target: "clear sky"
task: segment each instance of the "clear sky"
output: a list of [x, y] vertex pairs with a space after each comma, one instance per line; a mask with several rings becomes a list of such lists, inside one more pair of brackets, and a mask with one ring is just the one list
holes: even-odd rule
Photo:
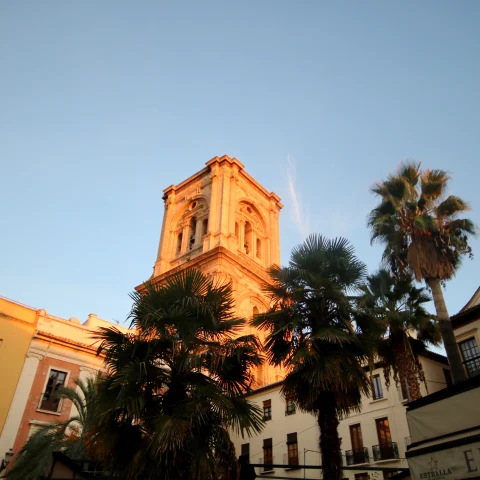
[[[422, 160], [424, 166], [452, 171], [451, 191], [472, 203], [471, 218], [480, 225], [480, 1], [307, 1], [182, 2], [101, 0], [67, 1], [0, 1], [0, 149], [1, 175], [0, 294], [62, 317], [76, 316], [83, 321], [91, 311], [108, 320], [125, 321], [131, 303], [128, 293], [152, 274], [163, 214], [162, 189], [195, 173], [214, 155], [236, 156], [259, 182], [282, 197], [285, 207], [281, 216], [282, 262], [287, 262], [291, 248], [309, 232], [348, 237], [372, 272], [378, 265], [382, 250], [370, 246], [365, 216], [376, 203], [368, 188], [407, 158]], [[456, 313], [479, 286], [480, 240], [471, 242], [477, 257], [465, 263], [455, 279], [447, 284], [446, 298], [450, 313]]]

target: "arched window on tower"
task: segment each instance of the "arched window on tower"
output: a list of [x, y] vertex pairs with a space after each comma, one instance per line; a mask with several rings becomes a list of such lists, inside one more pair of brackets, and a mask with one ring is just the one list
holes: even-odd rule
[[262, 257], [261, 246], [261, 241], [258, 237], [256, 240], [256, 257], [259, 259], [263, 258]]
[[177, 241], [176, 254], [179, 255], [180, 255], [182, 247], [182, 244], [183, 236], [182, 232], [180, 232], [177, 237]]
[[195, 237], [196, 229], [196, 219], [197, 218], [193, 217], [190, 219], [189, 226], [189, 248], [190, 250], [194, 247], [196, 239]]
[[206, 235], [208, 231], [208, 219], [204, 219], [202, 225], [202, 235]]
[[245, 253], [248, 254], [252, 251], [253, 245], [252, 246], [253, 232], [252, 227], [250, 222], [245, 222], [244, 239], [244, 245]]
[[259, 313], [259, 309], [255, 306], [254, 306], [252, 311], [252, 315], [254, 319]]

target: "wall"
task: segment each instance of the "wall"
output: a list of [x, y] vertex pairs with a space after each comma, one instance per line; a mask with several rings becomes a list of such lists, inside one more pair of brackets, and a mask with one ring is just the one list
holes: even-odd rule
[[[24, 364], [37, 321], [37, 310], [22, 305], [0, 297], [0, 377], [2, 380], [2, 393], [0, 396], [0, 436], [3, 431], [5, 423]], [[0, 459], [5, 452], [0, 449]]]
[[117, 326], [98, 318], [95, 314], [90, 314], [87, 321], [82, 324], [75, 317], [67, 320], [48, 314], [43, 310], [39, 310], [34, 333], [25, 351], [25, 357], [21, 364], [20, 373], [3, 431], [0, 437], [0, 455], [12, 448], [18, 453], [34, 429], [42, 425], [57, 421], [62, 422], [77, 413], [69, 400], [62, 401], [60, 412], [42, 411], [39, 407], [42, 394], [45, 390], [49, 370], [53, 368], [67, 373], [66, 386], [79, 389], [75, 385], [75, 378], [85, 379], [96, 374], [103, 366], [103, 358], [96, 355], [98, 343], [91, 337], [99, 327], [115, 327], [124, 332], [129, 331], [124, 327]]
[[[346, 452], [352, 449], [350, 426], [360, 423], [361, 427], [363, 444], [368, 449], [369, 461], [368, 466], [408, 468], [405, 458], [406, 447], [410, 440], [410, 434], [406, 418], [406, 401], [402, 400], [400, 391], [392, 380], [387, 391], [382, 369], [375, 369], [371, 375], [380, 375], [382, 386], [383, 398], [376, 400], [366, 397], [362, 397], [362, 408], [360, 413], [354, 412], [340, 422], [338, 431], [341, 438], [344, 463], [346, 466]], [[287, 464], [287, 434], [296, 432], [298, 440], [299, 463], [303, 464], [305, 454], [306, 464], [320, 464], [319, 441], [319, 432], [315, 416], [297, 411], [292, 415], [286, 415], [285, 401], [280, 394], [281, 382], [261, 388], [248, 396], [249, 400], [261, 407], [266, 399], [272, 401], [272, 420], [267, 421], [264, 429], [259, 435], [243, 439], [239, 436], [231, 434], [238, 456], [241, 452], [241, 444], [250, 443], [250, 463], [263, 463], [263, 439], [272, 438], [274, 463]], [[375, 419], [388, 418], [392, 441], [397, 445], [399, 459], [374, 461], [372, 447], [379, 444]], [[432, 388], [441, 388], [441, 383], [432, 383], [443, 377], [444, 361], [440, 355], [438, 362], [428, 358], [421, 358], [423, 368]], [[287, 465], [285, 468], [276, 468], [272, 475], [294, 478], [303, 478], [304, 470], [290, 470]], [[343, 477], [353, 479], [355, 474], [363, 472], [360, 464], [357, 471], [345, 470]], [[305, 473], [307, 478], [321, 478], [321, 471], [309, 470]], [[379, 480], [383, 478], [382, 471], [370, 472], [370, 478]], [[426, 389], [424, 385], [421, 392], [426, 395]], [[257, 468], [257, 475], [261, 471]]]

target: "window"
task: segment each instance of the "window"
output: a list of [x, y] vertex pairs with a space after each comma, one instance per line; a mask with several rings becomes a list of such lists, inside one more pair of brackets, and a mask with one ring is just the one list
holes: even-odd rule
[[[263, 444], [263, 452], [264, 456], [263, 461], [264, 465], [269, 465], [273, 464], [273, 453], [272, 442], [272, 438], [268, 438], [270, 439], [264, 439]], [[270, 466], [265, 466], [263, 471], [268, 471], [272, 469], [272, 467]]]
[[363, 441], [361, 429], [361, 425], [360, 424], [350, 425], [350, 432], [352, 448], [353, 452], [360, 451], [363, 453]]
[[480, 352], [476, 341], [473, 337], [458, 343], [464, 360], [464, 364], [469, 377], [476, 375], [480, 373]]
[[237, 238], [238, 240], [239, 236], [239, 227], [238, 222], [235, 222], [235, 235]]
[[177, 237], [177, 245], [176, 252], [178, 256], [181, 252], [182, 246], [182, 242], [183, 236], [182, 232], [180, 232]]
[[196, 219], [197, 218], [193, 217], [190, 219], [189, 230], [189, 249], [192, 250], [195, 244], [196, 240], [195, 236], [196, 232]]
[[286, 409], [285, 414], [287, 415], [291, 415], [296, 413], [296, 406], [294, 400], [292, 396], [287, 396], [286, 399]]
[[451, 374], [449, 370], [445, 368], [444, 367], [443, 372], [447, 386], [448, 387], [452, 386], [453, 384]]
[[244, 239], [244, 245], [245, 253], [248, 254], [251, 252], [253, 246], [252, 245], [252, 241], [253, 233], [251, 225], [249, 221], [245, 222]]
[[285, 415], [291, 415], [296, 413], [296, 406], [292, 395], [287, 395], [285, 401], [286, 399], [286, 406]]
[[400, 389], [401, 397], [402, 401], [411, 401], [410, 391], [409, 390], [408, 381], [406, 377], [400, 379]]
[[256, 240], [256, 257], [259, 259], [261, 259], [261, 241], [258, 237]]
[[254, 319], [259, 313], [259, 310], [255, 305], [252, 310], [252, 315]]
[[287, 439], [288, 461], [288, 465], [292, 465], [294, 466], [299, 464], [298, 455], [298, 448], [297, 433], [295, 432], [296, 433], [291, 433], [287, 434]]
[[266, 420], [270, 420], [272, 419], [272, 415], [271, 400], [265, 400], [263, 403], [263, 410], [264, 414], [263, 419]]
[[369, 480], [369, 474], [367, 473], [359, 473], [354, 475], [355, 480]]
[[250, 461], [250, 447], [249, 443], [247, 443], [241, 445], [241, 456], [247, 458], [247, 463], [251, 462]]
[[347, 465], [355, 465], [367, 463], [369, 462], [368, 450], [364, 448], [361, 427], [360, 423], [349, 426], [352, 449], [345, 452], [346, 457]]
[[60, 399], [57, 392], [64, 386], [67, 373], [51, 369], [49, 375], [47, 383], [46, 390], [43, 394], [42, 398], [39, 409], [54, 412], [58, 412], [60, 404]]
[[373, 399], [375, 400], [383, 398], [383, 392], [382, 387], [381, 378], [379, 374], [377, 374], [373, 376], [372, 381], [372, 389]]
[[202, 235], [206, 235], [208, 230], [208, 219], [204, 219], [202, 223]]
[[391, 435], [389, 427], [389, 423], [388, 418], [382, 418], [380, 419], [376, 419], [376, 424], [378, 439], [380, 446], [386, 446], [391, 444]]

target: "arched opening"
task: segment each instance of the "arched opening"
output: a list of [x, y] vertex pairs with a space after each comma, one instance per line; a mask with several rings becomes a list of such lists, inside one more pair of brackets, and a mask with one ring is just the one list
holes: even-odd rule
[[253, 246], [252, 244], [253, 232], [251, 224], [249, 221], [245, 222], [244, 239], [244, 245], [245, 253], [249, 255], [252, 250]]
[[239, 227], [238, 222], [235, 222], [235, 235], [237, 238], [238, 240], [239, 236]]
[[177, 237], [177, 241], [176, 254], [179, 255], [180, 255], [182, 247], [182, 244], [183, 236], [182, 232], [180, 232]]
[[194, 247], [195, 243], [196, 218], [192, 217], [189, 222], [189, 248], [190, 250]]
[[202, 235], [206, 235], [208, 230], [208, 219], [204, 219], [202, 225]]
[[258, 237], [256, 240], [256, 257], [259, 259], [261, 259], [262, 252], [261, 251], [261, 241]]
[[252, 310], [252, 315], [254, 319], [259, 314], [259, 310], [255, 305]]

